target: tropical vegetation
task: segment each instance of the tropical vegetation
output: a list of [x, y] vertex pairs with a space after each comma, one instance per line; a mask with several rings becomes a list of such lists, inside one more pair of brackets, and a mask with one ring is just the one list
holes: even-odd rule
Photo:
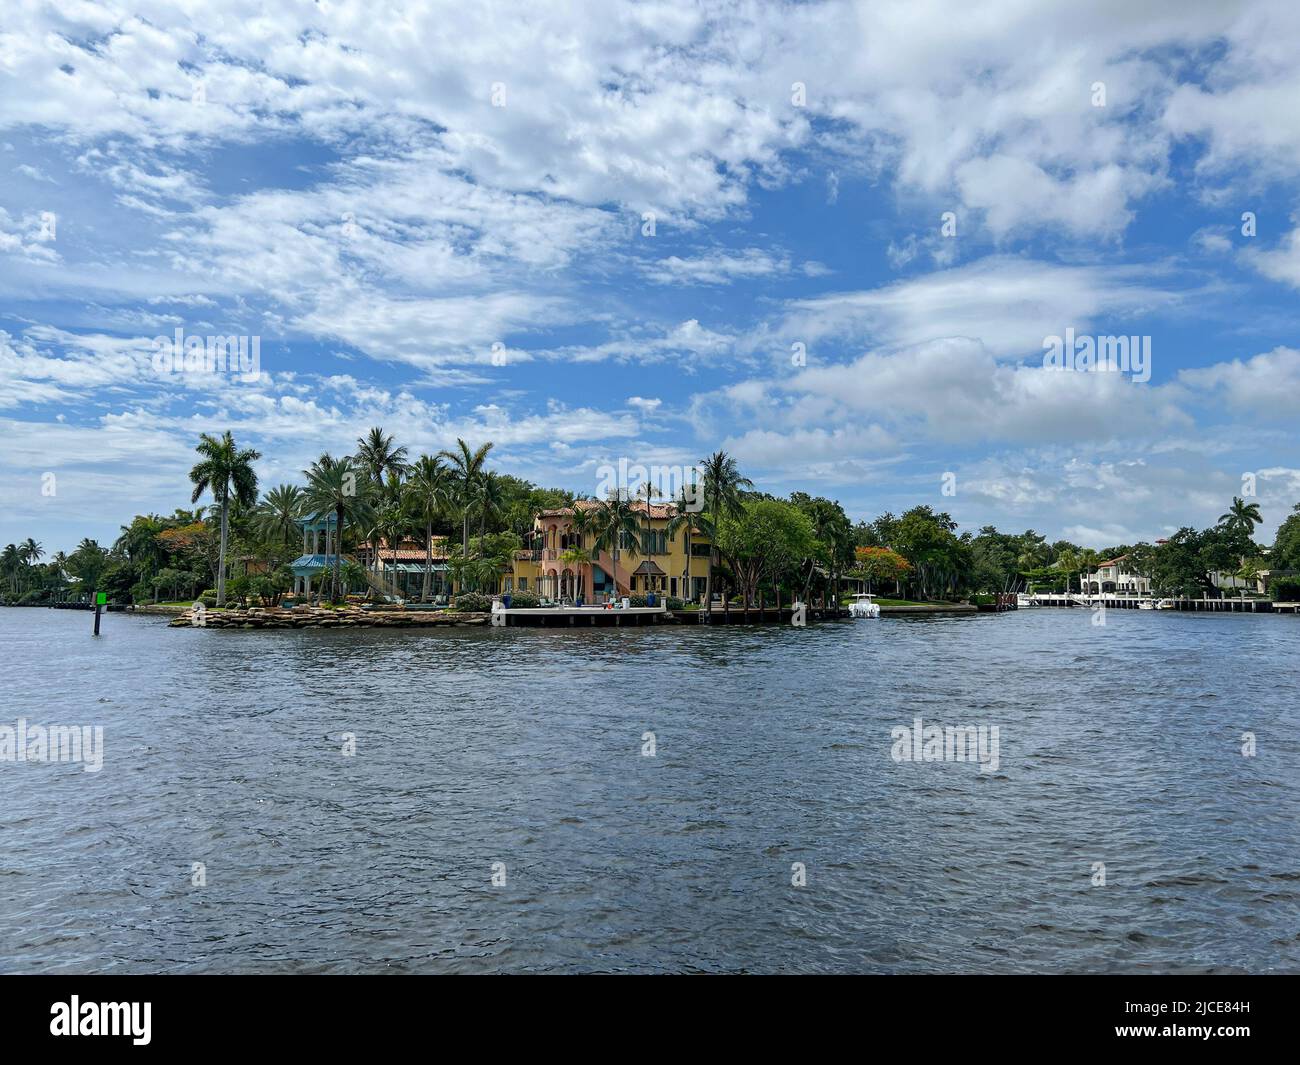
[[[344, 456], [322, 453], [302, 474], [301, 483], [280, 483], [258, 495], [257, 451], [239, 446], [230, 432], [199, 435], [191, 478], [191, 507], [206, 495], [212, 505], [133, 517], [109, 547], [87, 537], [70, 553], [54, 552], [30, 538], [0, 550], [0, 600], [13, 605], [83, 601], [102, 590], [116, 603], [181, 601], [277, 603], [294, 585], [289, 563], [302, 551], [302, 522], [309, 519], [339, 545], [311, 587], [315, 597], [337, 601], [351, 591], [377, 595], [386, 588], [374, 563], [379, 545], [418, 544], [423, 558], [419, 598], [430, 600], [435, 556], [444, 559], [458, 601], [474, 603], [499, 590], [516, 554], [530, 542], [534, 515], [543, 509], [570, 508], [573, 534], [560, 559], [578, 573], [605, 551], [617, 582], [652, 539], [648, 509], [658, 494], [649, 484], [601, 500], [547, 488], [488, 467], [494, 444], [457, 439], [455, 447], [419, 456], [375, 426]], [[1266, 577], [1275, 595], [1300, 597], [1300, 503], [1282, 523], [1271, 546], [1253, 540], [1262, 518], [1258, 504], [1237, 497], [1210, 529], [1184, 528], [1155, 543], [1116, 544], [1098, 551], [1034, 532], [1007, 533], [990, 526], [962, 533], [952, 515], [924, 504], [854, 524], [838, 501], [797, 491], [784, 498], [757, 490], [732, 456], [720, 450], [701, 459], [699, 496], [686, 491], [655, 506], [668, 516], [666, 536], [683, 538], [686, 559], [708, 554], [704, 609], [713, 610], [715, 590], [727, 606], [837, 599], [858, 588], [917, 602], [1030, 590], [1072, 592], [1101, 561], [1124, 555], [1127, 570], [1149, 577], [1158, 595], [1219, 595], [1223, 574], [1248, 582]], [[372, 564], [367, 570], [354, 557], [364, 547]]]

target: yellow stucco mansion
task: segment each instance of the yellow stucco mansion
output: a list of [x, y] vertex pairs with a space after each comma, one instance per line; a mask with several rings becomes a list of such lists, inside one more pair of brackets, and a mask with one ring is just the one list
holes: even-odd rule
[[[642, 537], [650, 542], [634, 551], [624, 536], [615, 560], [607, 550], [595, 550], [595, 534], [574, 531], [574, 508], [545, 509], [536, 516], [528, 548], [516, 553], [511, 572], [504, 575], [503, 590], [525, 590], [556, 599], [584, 598], [588, 604], [602, 601], [609, 595], [623, 596], [653, 592], [697, 601], [704, 593], [712, 546], [696, 529], [689, 532], [689, 558], [687, 552], [688, 532], [682, 527], [670, 538], [666, 528], [675, 511], [668, 505], [650, 504], [648, 538], [646, 532], [646, 501], [633, 503]], [[598, 504], [584, 500], [575, 505], [587, 511]]]

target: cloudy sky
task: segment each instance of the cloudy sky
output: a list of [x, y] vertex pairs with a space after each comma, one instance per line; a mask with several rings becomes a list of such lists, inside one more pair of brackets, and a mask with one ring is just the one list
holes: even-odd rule
[[[838, 497], [855, 519], [928, 501], [970, 527], [1032, 528], [1099, 547], [1213, 522], [1253, 473], [1267, 538], [1300, 498], [1300, 196], [1300, 4], [1219, 0], [843, 3], [498, 3], [7, 0], [0, 28], [0, 543], [34, 536], [53, 552], [89, 535], [108, 543], [132, 514], [185, 506], [196, 434], [226, 430], [260, 450], [263, 485], [295, 480], [320, 451], [345, 452], [369, 426], [380, 425], [417, 451], [493, 439], [497, 468], [549, 485], [596, 492], [602, 463], [687, 464], [722, 446], [763, 489]], [[260, 375], [164, 373], [155, 368], [154, 337], [182, 334], [260, 337]], [[1044, 369], [1047, 336], [1149, 336], [1150, 375]]]

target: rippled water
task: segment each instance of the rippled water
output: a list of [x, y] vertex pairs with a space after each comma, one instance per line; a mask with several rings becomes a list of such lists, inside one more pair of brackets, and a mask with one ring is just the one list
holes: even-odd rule
[[[96, 642], [88, 613], [0, 609], [7, 722], [104, 725], [105, 767], [0, 763], [0, 972], [39, 971], [800, 971], [938, 972], [1300, 971], [1300, 678], [1294, 661], [1300, 618], [1110, 611], [1105, 628], [1092, 627], [1089, 612], [1045, 609], [995, 616], [823, 623], [803, 628], [245, 632], [170, 630], [160, 620], [109, 614]], [[926, 723], [999, 725], [1000, 770], [982, 774], [972, 763], [895, 764], [889, 731], [920, 716]], [[807, 887], [791, 886], [792, 863], [805, 863]], [[642, 757], [643, 732], [655, 732], [657, 756]], [[1244, 731], [1257, 735], [1257, 756], [1242, 757]], [[206, 864], [206, 887], [191, 886], [193, 862]], [[345, 732], [356, 734], [356, 756], [340, 754]], [[1092, 886], [1094, 862], [1105, 862], [1106, 886]], [[493, 862], [505, 863], [506, 885], [492, 886]]]

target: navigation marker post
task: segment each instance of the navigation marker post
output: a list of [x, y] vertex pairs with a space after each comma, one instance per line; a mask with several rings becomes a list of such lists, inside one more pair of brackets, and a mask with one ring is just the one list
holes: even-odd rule
[[101, 591], [96, 593], [93, 636], [100, 636], [101, 610], [107, 603], [107, 593]]

